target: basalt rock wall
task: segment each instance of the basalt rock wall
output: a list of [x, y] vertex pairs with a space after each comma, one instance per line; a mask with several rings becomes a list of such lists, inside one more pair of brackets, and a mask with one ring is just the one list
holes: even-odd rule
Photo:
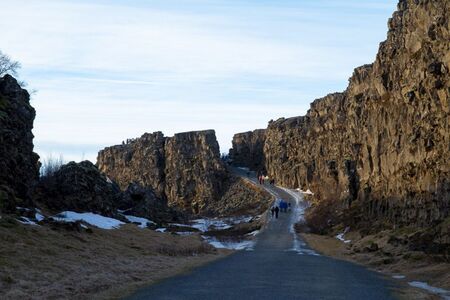
[[424, 226], [436, 224], [448, 218], [450, 194], [450, 147], [449, 114], [450, 79], [450, 2], [446, 0], [401, 0], [398, 5], [398, 9], [388, 23], [389, 30], [387, 40], [381, 44], [375, 62], [355, 69], [346, 91], [329, 95], [312, 103], [309, 111], [305, 116], [269, 122], [264, 149], [267, 173], [281, 184], [293, 188], [310, 188], [318, 201], [333, 200], [340, 204], [342, 208], [358, 207], [361, 221], [382, 221], [390, 224]]
[[6, 75], [0, 79], [0, 211], [14, 211], [16, 206], [25, 206], [29, 204], [31, 197], [30, 193], [38, 179], [39, 174], [38, 155], [33, 152], [33, 136], [32, 131], [35, 114], [35, 110], [30, 104], [30, 98], [28, 92], [20, 87], [16, 80], [11, 75]]
[[123, 144], [106, 148], [99, 152], [97, 162], [99, 169], [116, 182], [124, 189], [132, 182], [136, 182], [144, 186], [152, 188], [158, 197], [167, 200], [168, 204], [188, 212], [197, 214], [207, 211], [207, 206], [213, 200], [219, 198], [222, 193], [223, 183], [228, 176], [224, 165], [220, 158], [219, 146], [213, 130], [177, 133], [172, 137], [164, 137], [162, 133], [145, 134], [141, 137]]
[[256, 130], [242, 133], [238, 133], [233, 136], [232, 144], [232, 148], [229, 153], [230, 158], [232, 161], [233, 165], [240, 167], [247, 167], [252, 170], [257, 171], [264, 171], [265, 167], [264, 156], [264, 152], [263, 152], [265, 140], [265, 129], [258, 129]]

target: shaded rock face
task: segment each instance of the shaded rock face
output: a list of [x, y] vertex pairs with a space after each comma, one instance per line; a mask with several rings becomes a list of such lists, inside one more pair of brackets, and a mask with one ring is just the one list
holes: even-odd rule
[[351, 78], [347, 90], [314, 101], [306, 116], [279, 120], [269, 123], [264, 150], [267, 170], [280, 184], [294, 188], [310, 188], [318, 200], [334, 200], [344, 208], [357, 208], [355, 218], [368, 223], [374, 220], [399, 225], [429, 226], [440, 222], [448, 217], [450, 196], [450, 150], [449, 115], [450, 75], [450, 2], [445, 0], [428, 1], [402, 0], [390, 21], [387, 40], [381, 44], [375, 63], [357, 68]]
[[242, 133], [234, 134], [232, 142], [232, 148], [229, 153], [230, 158], [234, 166], [242, 167], [246, 167], [252, 170], [257, 171], [264, 171], [265, 167], [264, 151], [265, 135], [265, 129], [258, 129], [256, 130]]
[[56, 212], [68, 210], [80, 212], [93, 212], [108, 216], [114, 216], [122, 196], [118, 185], [109, 180], [103, 173], [102, 175], [95, 165], [88, 161], [84, 161], [80, 163], [71, 162], [63, 166], [51, 176], [42, 178], [36, 190], [36, 199], [38, 203], [43, 204], [52, 211]]
[[105, 175], [99, 171], [97, 167], [89, 161], [84, 161], [79, 163], [71, 162], [63, 166], [52, 175], [42, 178], [37, 186], [35, 195], [37, 203], [44, 206], [51, 211], [55, 213], [68, 210], [79, 212], [92, 212], [113, 217], [120, 217], [119, 212], [123, 212], [123, 214], [146, 218], [158, 223], [163, 223], [179, 220], [179, 214], [168, 207], [165, 201], [157, 197], [153, 189], [144, 187], [136, 183], [130, 184], [125, 191], [121, 191], [120, 187]]
[[14, 210], [16, 206], [25, 206], [29, 204], [30, 198], [30, 193], [39, 176], [39, 167], [38, 162], [39, 156], [33, 152], [33, 136], [32, 131], [35, 114], [34, 108], [30, 105], [28, 92], [20, 87], [16, 80], [11, 75], [5, 75], [0, 81], [0, 211], [10, 211]]
[[181, 209], [186, 212], [199, 213], [204, 212], [209, 202], [220, 197], [223, 183], [226, 176], [226, 170], [223, 163], [220, 159], [219, 147], [213, 130], [178, 133], [172, 137], [164, 137], [159, 131], [152, 134], [145, 134], [140, 138], [133, 140], [126, 144], [106, 148], [99, 152], [97, 163], [100, 170], [119, 183], [122, 189], [126, 188], [129, 183], [136, 182], [143, 186], [153, 188], [157, 197], [167, 200], [168, 204]]
[[162, 223], [175, 221], [179, 221], [181, 216], [174, 210], [168, 207], [165, 201], [157, 197], [151, 188], [147, 188], [135, 183], [131, 183], [128, 187], [121, 195], [118, 205], [118, 209], [122, 211], [126, 215], [148, 218], [154, 222], [158, 223]]

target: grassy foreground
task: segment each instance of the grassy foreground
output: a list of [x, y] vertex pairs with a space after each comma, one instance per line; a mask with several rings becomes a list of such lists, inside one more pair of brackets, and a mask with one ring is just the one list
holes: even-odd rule
[[115, 230], [94, 229], [81, 231], [19, 224], [8, 217], [3, 216], [0, 220], [0, 293], [4, 299], [116, 299], [132, 292], [140, 287], [177, 274], [226, 255], [228, 251], [219, 251], [202, 242], [200, 236], [179, 236], [168, 233], [161, 233], [146, 229], [142, 229], [130, 224]]

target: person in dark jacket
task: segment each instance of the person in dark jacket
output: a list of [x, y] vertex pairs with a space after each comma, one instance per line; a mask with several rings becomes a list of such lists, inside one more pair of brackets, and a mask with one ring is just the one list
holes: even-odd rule
[[275, 209], [273, 206], [271, 209], [271, 214], [272, 218], [273, 218], [275, 213]]
[[277, 220], [278, 218], [279, 208], [277, 205], [275, 208], [275, 216]]

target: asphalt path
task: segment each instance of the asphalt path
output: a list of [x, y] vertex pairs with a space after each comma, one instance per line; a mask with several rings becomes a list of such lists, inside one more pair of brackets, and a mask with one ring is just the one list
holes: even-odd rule
[[[252, 250], [244, 250], [194, 270], [189, 273], [170, 278], [140, 290], [126, 299], [132, 300], [153, 299], [240, 299], [344, 299], [367, 300], [393, 299], [391, 293], [392, 283], [378, 274], [358, 265], [320, 255], [305, 245], [293, 231], [292, 225], [301, 217], [304, 203], [298, 192], [287, 190], [266, 184], [263, 186], [277, 198], [290, 202], [292, 207], [291, 212], [280, 213], [278, 219], [272, 218], [258, 236], [256, 244]], [[253, 175], [239, 169], [240, 175], [255, 182]]]

